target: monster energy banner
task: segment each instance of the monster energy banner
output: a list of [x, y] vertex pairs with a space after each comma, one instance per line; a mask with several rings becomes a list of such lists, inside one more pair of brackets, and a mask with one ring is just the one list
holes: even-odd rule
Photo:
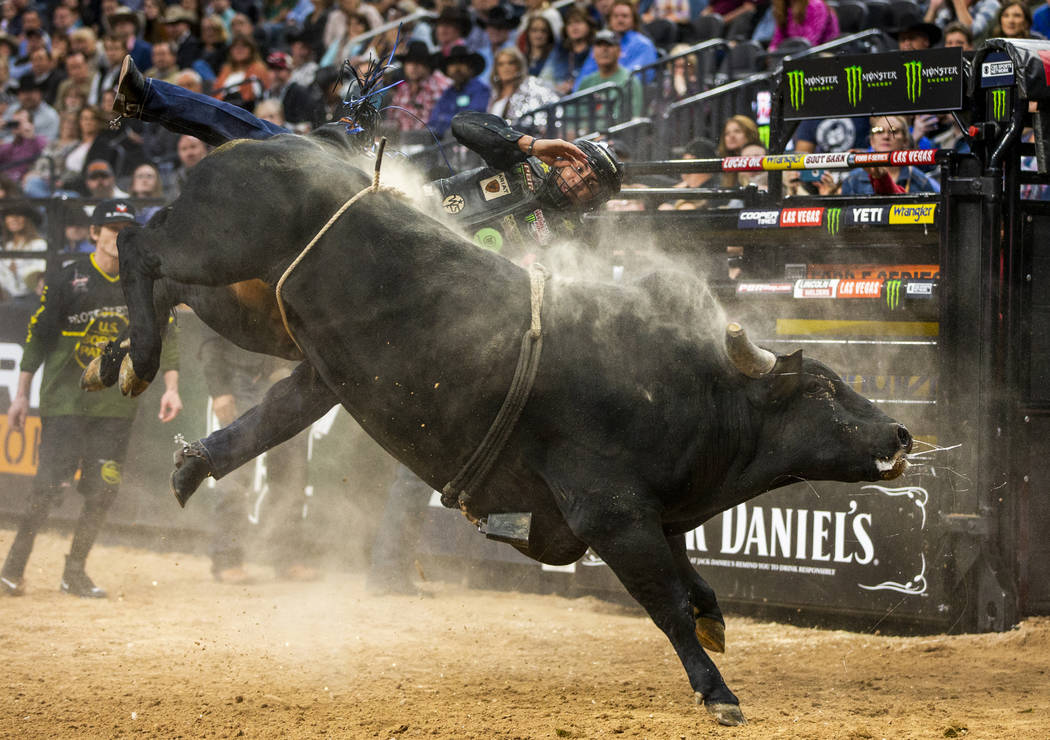
[[785, 62], [782, 85], [784, 120], [845, 116], [923, 112], [961, 109], [963, 96], [962, 54], [960, 48], [941, 48], [914, 51], [864, 55], [850, 55], [827, 58], [802, 58]]

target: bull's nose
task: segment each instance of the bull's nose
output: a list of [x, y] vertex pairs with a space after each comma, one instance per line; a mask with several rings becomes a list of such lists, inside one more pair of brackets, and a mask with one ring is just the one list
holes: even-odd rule
[[897, 430], [897, 435], [899, 443], [906, 453], [911, 453], [913, 442], [912, 437], [907, 429], [902, 425], [898, 425]]

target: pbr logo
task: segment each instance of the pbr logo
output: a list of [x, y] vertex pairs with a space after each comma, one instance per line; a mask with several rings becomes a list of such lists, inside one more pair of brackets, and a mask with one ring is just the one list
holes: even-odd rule
[[993, 116], [993, 120], [1003, 120], [1006, 116], [1007, 89], [1003, 88], [992, 90]]
[[792, 106], [796, 111], [801, 109], [804, 104], [804, 97], [805, 93], [804, 82], [804, 71], [800, 70], [787, 71], [789, 86], [790, 101]]
[[845, 67], [844, 71], [847, 83], [847, 93], [849, 102], [852, 107], [856, 107], [860, 102], [862, 98], [862, 67], [858, 65]]
[[921, 95], [922, 91], [922, 62], [917, 60], [904, 63], [906, 79], [906, 92], [908, 99], [911, 103], [915, 103]]
[[829, 234], [834, 235], [838, 234], [841, 224], [842, 208], [828, 208], [826, 212], [826, 227]]
[[897, 278], [892, 280], [887, 280], [885, 284], [885, 291], [887, 307], [891, 310], [896, 310], [900, 304], [900, 296], [902, 281]]

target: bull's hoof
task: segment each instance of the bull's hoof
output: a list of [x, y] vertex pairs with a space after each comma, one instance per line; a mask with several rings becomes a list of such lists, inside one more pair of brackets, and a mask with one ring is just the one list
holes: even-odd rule
[[698, 704], [703, 703], [708, 712], [712, 715], [720, 725], [727, 726], [739, 726], [748, 724], [746, 720], [737, 704], [713, 702], [710, 703], [704, 702], [702, 695], [697, 691], [695, 697]]
[[126, 355], [121, 364], [118, 381], [121, 391], [125, 396], [129, 395], [134, 397], [139, 395], [148, 388], [150, 382], [140, 379], [135, 373], [130, 355]]
[[83, 371], [80, 381], [80, 386], [83, 391], [95, 391], [102, 390], [106, 387], [101, 376], [101, 357], [95, 357]]
[[697, 617], [695, 620], [695, 633], [702, 647], [708, 650], [720, 653], [725, 653], [725, 628], [723, 624], [717, 620], [705, 617]]
[[170, 476], [171, 490], [180, 506], [184, 508], [188, 500], [211, 473], [209, 462], [205, 458], [192, 453], [187, 454], [187, 448], [182, 448], [175, 453], [174, 460], [176, 468]]

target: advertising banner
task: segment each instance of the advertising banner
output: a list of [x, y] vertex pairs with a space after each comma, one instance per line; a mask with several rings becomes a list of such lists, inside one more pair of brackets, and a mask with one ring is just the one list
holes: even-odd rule
[[785, 120], [801, 120], [815, 118], [960, 110], [962, 106], [964, 81], [961, 48], [939, 48], [904, 52], [796, 59], [785, 61], [782, 84]]

